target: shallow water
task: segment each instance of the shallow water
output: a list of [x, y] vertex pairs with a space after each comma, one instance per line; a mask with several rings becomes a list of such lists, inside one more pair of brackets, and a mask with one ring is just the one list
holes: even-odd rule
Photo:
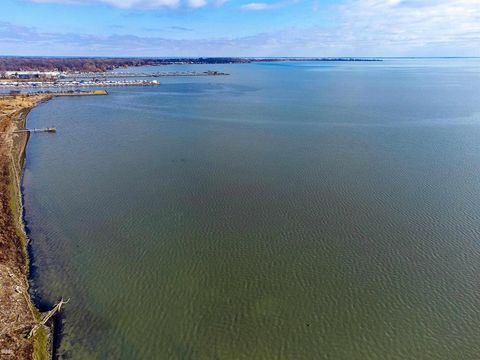
[[114, 88], [107, 97], [58, 98], [39, 106], [28, 115], [29, 127], [57, 126], [58, 134], [33, 134], [28, 145], [24, 185], [25, 210], [34, 254], [32, 288], [38, 302], [54, 303], [60, 296], [72, 299], [64, 310], [62, 343], [58, 351], [60, 358], [85, 359], [476, 359], [480, 356], [480, 59], [390, 59], [372, 63], [285, 63], [147, 68], [138, 71], [214, 69], [232, 74], [226, 77], [164, 78], [160, 87]]

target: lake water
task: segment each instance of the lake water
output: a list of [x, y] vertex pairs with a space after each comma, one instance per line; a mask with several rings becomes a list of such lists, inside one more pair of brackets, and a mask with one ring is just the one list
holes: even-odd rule
[[53, 304], [60, 296], [71, 299], [64, 311], [59, 358], [80, 359], [476, 359], [480, 358], [480, 59], [387, 59], [382, 62], [268, 63], [260, 64], [142, 68], [134, 71], [217, 70], [232, 74], [224, 77], [161, 78], [162, 86], [111, 89], [109, 96], [58, 98], [39, 106], [28, 115], [29, 127], [57, 126], [57, 134], [33, 134], [28, 145], [24, 185], [24, 200], [33, 256], [32, 292], [40, 302]]

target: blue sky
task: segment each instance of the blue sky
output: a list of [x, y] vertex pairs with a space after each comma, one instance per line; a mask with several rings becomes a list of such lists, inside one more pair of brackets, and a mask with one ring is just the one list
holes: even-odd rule
[[104, 0], [0, 0], [0, 54], [5, 55], [119, 56], [480, 56], [480, 0]]

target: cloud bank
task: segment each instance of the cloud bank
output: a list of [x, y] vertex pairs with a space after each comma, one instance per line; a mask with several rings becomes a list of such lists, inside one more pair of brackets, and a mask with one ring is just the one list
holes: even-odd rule
[[[33, 28], [17, 26], [6, 22], [0, 24], [0, 42], [4, 54], [85, 55], [148, 56], [363, 56], [480, 56], [480, 7], [477, 0], [351, 0], [338, 7], [335, 16], [337, 20], [336, 25], [328, 27], [317, 26], [285, 28], [266, 33], [259, 33], [248, 36], [227, 38], [223, 37], [194, 40], [190, 39], [171, 39], [163, 37], [142, 37], [134, 35], [93, 35], [41, 32]], [[135, 4], [143, 6], [177, 1], [179, 0], [127, 0], [123, 1], [107, 0], [90, 0], [113, 3], [124, 6], [131, 6]], [[245, 10], [263, 10], [269, 8], [263, 3], [250, 3]], [[192, 6], [203, 6], [205, 0], [189, 0]]]

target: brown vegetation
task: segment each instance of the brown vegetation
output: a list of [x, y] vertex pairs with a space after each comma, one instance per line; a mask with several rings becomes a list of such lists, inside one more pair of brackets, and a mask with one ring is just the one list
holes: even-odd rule
[[165, 65], [183, 63], [206, 63], [210, 64], [215, 63], [231, 63], [250, 62], [249, 60], [236, 58], [198, 58], [194, 59], [188, 58], [179, 58], [161, 59], [147, 58], [143, 59], [137, 58], [46, 58], [40, 57], [36, 58], [32, 57], [4, 57], [0, 59], [0, 72], [7, 71], [49, 71], [72, 72], [102, 72], [122, 67], [153, 65]]
[[32, 359], [34, 355], [34, 339], [27, 336], [36, 322], [36, 312], [29, 297], [27, 277], [28, 273], [28, 261], [26, 249], [26, 239], [21, 221], [21, 210], [19, 181], [21, 174], [24, 148], [28, 137], [26, 133], [13, 134], [15, 130], [24, 128], [26, 114], [36, 104], [49, 98], [48, 94], [29, 96], [5, 97], [0, 98], [0, 197], [1, 201], [0, 216], [0, 353], [0, 359]]

